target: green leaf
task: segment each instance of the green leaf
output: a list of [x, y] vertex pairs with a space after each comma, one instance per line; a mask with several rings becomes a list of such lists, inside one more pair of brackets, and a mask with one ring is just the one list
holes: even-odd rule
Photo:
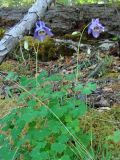
[[9, 122], [14, 118], [16, 117], [16, 114], [18, 109], [13, 109], [12, 112], [0, 120], [0, 124], [8, 123]]
[[96, 84], [94, 84], [90, 82], [88, 82], [81, 92], [83, 94], [84, 94], [88, 95], [92, 93], [92, 91], [95, 91], [97, 87]]
[[75, 75], [74, 73], [72, 74], [65, 75], [65, 79], [70, 81], [74, 81], [76, 76]]
[[55, 105], [53, 108], [52, 106], [52, 111], [60, 118], [64, 116], [68, 111], [68, 108], [65, 106], [58, 106], [56, 107]]
[[60, 143], [64, 143], [68, 142], [69, 138], [68, 135], [62, 135], [64, 134], [60, 135], [57, 139], [58, 142]]
[[2, 147], [0, 147], [0, 160], [9, 160], [13, 159], [13, 158], [15, 151], [11, 150], [10, 148], [11, 148], [9, 144], [8, 143], [4, 143], [6, 144], [2, 145]]
[[65, 117], [65, 121], [69, 123], [72, 122], [72, 116], [69, 114], [68, 113]]
[[98, 86], [94, 83], [88, 82], [86, 88], [87, 86], [90, 90], [95, 91], [97, 87]]
[[63, 156], [58, 160], [71, 160], [69, 156], [67, 155], [65, 155]]
[[37, 104], [36, 100], [32, 99], [27, 102], [29, 108], [30, 107], [35, 107]]
[[118, 41], [119, 39], [119, 37], [117, 36], [115, 36], [111, 39], [114, 41]]
[[19, 84], [20, 82], [20, 85], [25, 86], [27, 86], [29, 81], [29, 79], [27, 77], [23, 76], [20, 78]]
[[67, 95], [69, 89], [73, 88], [72, 87], [72, 85], [70, 84], [65, 85], [61, 86], [61, 91], [65, 91]]
[[40, 84], [46, 81], [46, 79], [44, 79], [48, 76], [48, 72], [44, 70], [37, 76], [37, 80], [39, 84], [40, 82]]
[[18, 75], [17, 74], [13, 72], [9, 72], [7, 76], [5, 77], [5, 81], [10, 80], [16, 81], [18, 77]]
[[73, 110], [71, 111], [71, 115], [75, 118], [85, 115], [85, 114], [87, 111], [87, 105], [83, 102], [84, 103], [80, 102], [83, 103], [78, 107], [77, 107]]
[[81, 91], [83, 89], [83, 85], [81, 84], [77, 84], [79, 85], [75, 86], [74, 91]]
[[[11, 135], [14, 141], [15, 142], [18, 137], [19, 137], [21, 133], [23, 128], [24, 128], [25, 124], [25, 122], [19, 119], [17, 122], [16, 120], [17, 126], [20, 126], [18, 127], [13, 128], [12, 132], [11, 130]], [[18, 123], [18, 121], [19, 121], [19, 122]]]
[[30, 155], [32, 159], [33, 160], [48, 160], [49, 159], [49, 155], [47, 151], [41, 151], [41, 152], [37, 149], [33, 151], [32, 151]]
[[[86, 147], [90, 144], [91, 140], [91, 138], [94, 138], [92, 137], [91, 136], [91, 133], [84, 133], [81, 129], [79, 132], [78, 138], [81, 143], [84, 144], [85, 148]], [[76, 144], [76, 145], [80, 146], [77, 144]]]
[[52, 134], [53, 133], [59, 133], [61, 128], [60, 124], [61, 123], [55, 120], [49, 120], [48, 123], [49, 128]]
[[29, 130], [28, 135], [30, 138], [29, 138], [32, 142], [33, 140], [36, 141], [45, 141], [47, 137], [49, 137], [51, 134], [50, 130], [47, 128], [43, 128], [39, 130], [37, 129], [35, 129]]
[[39, 117], [40, 115], [42, 119], [43, 118], [47, 116], [49, 112], [47, 108], [44, 106], [40, 106], [39, 113]]
[[54, 98], [61, 98], [67, 94], [65, 92], [57, 91], [53, 93], [52, 93], [51, 97]]
[[115, 131], [113, 135], [107, 137], [109, 138], [106, 139], [110, 140], [113, 140], [113, 142], [118, 143], [120, 142], [120, 130], [116, 130], [118, 131]]
[[45, 148], [45, 147], [47, 143], [48, 142], [42, 141], [44, 142], [38, 142], [38, 143], [35, 148], [34, 148], [32, 152], [36, 151], [37, 149], [39, 151], [41, 149]]
[[67, 124], [67, 127], [72, 128], [77, 132], [80, 130], [80, 121], [77, 119], [76, 119], [71, 122], [72, 123]]
[[58, 74], [54, 74], [50, 76], [47, 80], [52, 81], [59, 81], [63, 79], [62, 75]]
[[[26, 123], [30, 122], [35, 119], [40, 115], [40, 112], [29, 107], [30, 108], [25, 108], [24, 111], [24, 113], [22, 113], [21, 118], [21, 120], [25, 121]], [[26, 111], [26, 112], [25, 113], [25, 111]]]
[[68, 113], [65, 117], [65, 122], [69, 122], [68, 123], [72, 122], [72, 116], [69, 114]]
[[36, 95], [40, 97], [44, 96], [45, 92], [44, 89], [40, 89], [42, 88], [38, 89]]
[[66, 145], [61, 143], [55, 143], [51, 145], [51, 150], [57, 153], [61, 153], [65, 151], [66, 147]]
[[[49, 88], [48, 86], [45, 86], [45, 88], [43, 88], [38, 91], [37, 91], [36, 95], [43, 99], [42, 100], [44, 101], [44, 99], [49, 99], [51, 97], [51, 94], [52, 94], [52, 87], [50, 86]], [[46, 88], [46, 89], [45, 89]]]
[[4, 145], [3, 144], [5, 138], [5, 135], [1, 134], [0, 135], [0, 145]]
[[15, 146], [18, 148], [19, 148], [27, 142], [28, 142], [29, 137], [27, 136], [29, 135], [26, 135], [21, 138], [16, 140], [18, 141], [15, 142]]

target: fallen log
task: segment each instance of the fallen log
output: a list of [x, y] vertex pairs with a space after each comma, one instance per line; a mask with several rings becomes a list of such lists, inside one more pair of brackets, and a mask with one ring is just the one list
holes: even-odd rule
[[41, 19], [45, 13], [45, 12], [49, 6], [50, 6], [53, 1], [54, 0], [37, 0], [33, 5], [28, 11], [28, 12], [21, 21], [17, 24], [11, 29], [7, 32], [6, 31], [5, 35], [0, 42], [0, 63], [2, 62], [5, 57], [16, 45], [19, 40], [26, 34], [31, 30], [37, 20], [37, 19]]

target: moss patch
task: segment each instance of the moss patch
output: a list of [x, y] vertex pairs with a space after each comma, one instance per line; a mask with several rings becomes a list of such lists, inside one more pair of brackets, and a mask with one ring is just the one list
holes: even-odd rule
[[114, 78], [118, 78], [120, 74], [120, 73], [110, 72], [109, 72], [105, 74], [104, 77], [105, 78], [112, 78], [110, 77]]
[[5, 72], [14, 71], [15, 63], [14, 65], [13, 61], [7, 61], [3, 62], [0, 66], [0, 70]]
[[12, 98], [7, 98], [5, 99], [0, 99], [0, 118], [4, 117], [5, 115], [10, 113], [13, 108], [15, 108], [16, 104], [16, 100], [14, 98], [10, 99]]
[[73, 35], [71, 34], [66, 34], [62, 37], [65, 39], [74, 40], [72, 41], [77, 41], [78, 42], [80, 38], [80, 34]]
[[26, 36], [20, 43], [21, 43], [23, 47], [24, 45], [24, 41], [27, 41], [28, 43], [28, 50], [23, 49], [24, 54], [25, 58], [27, 55], [32, 55], [32, 57], [36, 57], [35, 56], [36, 51], [38, 55], [38, 59], [40, 59], [42, 61], [47, 61], [54, 60], [58, 59], [60, 55], [65, 56], [65, 55], [69, 56], [73, 55], [74, 51], [72, 48], [71, 50], [67, 44], [57, 45], [56, 47], [54, 39], [48, 37], [42, 42], [38, 41], [40, 40], [34, 39], [34, 38], [30, 36]]
[[2, 28], [0, 28], [0, 38], [2, 38], [5, 32], [6, 31]]
[[98, 151], [98, 157], [96, 158], [100, 159], [101, 158], [101, 154], [105, 145], [108, 145], [108, 149], [112, 155], [113, 159], [120, 159], [120, 143], [114, 143], [113, 141], [107, 140], [108, 136], [113, 135], [114, 131], [120, 129], [120, 125], [119, 121], [120, 115], [120, 106], [115, 106], [117, 107], [113, 107], [110, 111], [103, 112], [99, 112], [96, 110], [91, 109], [85, 116], [80, 119], [80, 123], [85, 133], [87, 132], [91, 132], [93, 136], [92, 145], [92, 146], [94, 149], [94, 150]]

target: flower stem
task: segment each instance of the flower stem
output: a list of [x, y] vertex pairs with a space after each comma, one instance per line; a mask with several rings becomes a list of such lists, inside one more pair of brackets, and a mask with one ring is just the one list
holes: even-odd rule
[[79, 60], [79, 54], [81, 42], [83, 34], [85, 30], [89, 25], [91, 23], [88, 24], [84, 27], [80, 36], [80, 38], [78, 44], [77, 54], [77, 58], [76, 71], [76, 84], [78, 81], [78, 72], [79, 66], [78, 68]]

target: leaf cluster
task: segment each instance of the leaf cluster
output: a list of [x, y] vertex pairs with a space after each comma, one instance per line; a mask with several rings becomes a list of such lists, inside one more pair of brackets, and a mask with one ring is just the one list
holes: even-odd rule
[[[91, 135], [83, 132], [80, 125], [80, 117], [84, 115], [87, 111], [87, 106], [85, 100], [86, 95], [90, 94], [96, 89], [96, 85], [89, 82], [83, 85], [81, 84], [72, 84], [75, 78], [75, 74], [68, 75], [64, 75], [56, 74], [49, 76], [47, 72], [43, 71], [35, 78], [20, 77], [18, 86], [21, 91], [17, 102], [25, 107], [17, 109], [12, 110], [11, 114], [1, 119], [0, 124], [2, 127], [2, 131], [0, 137], [0, 146], [1, 144], [0, 153], [0, 159], [7, 160], [16, 159], [21, 159], [21, 157], [26, 160], [38, 160], [36, 159], [43, 160], [55, 159], [64, 160], [72, 160], [85, 159], [89, 158], [92, 159], [93, 153], [90, 147]], [[15, 77], [12, 72], [6, 80], [11, 78], [15, 81]]]

